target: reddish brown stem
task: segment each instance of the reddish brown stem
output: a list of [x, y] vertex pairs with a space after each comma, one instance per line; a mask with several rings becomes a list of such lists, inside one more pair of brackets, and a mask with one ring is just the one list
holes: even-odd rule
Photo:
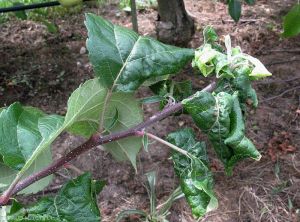
[[[180, 102], [166, 108], [160, 112], [157, 113], [144, 122], [141, 123], [136, 126], [125, 131], [121, 132], [114, 133], [103, 137], [99, 134], [94, 135], [87, 141], [81, 145], [74, 149], [64, 156], [55, 161], [48, 166], [38, 172], [37, 172], [18, 182], [12, 190], [4, 192], [0, 198], [0, 206], [6, 205], [11, 197], [20, 191], [24, 189], [35, 182], [39, 181], [41, 179], [54, 173], [65, 164], [69, 162], [77, 157], [83, 153], [98, 145], [100, 145], [114, 141], [131, 136], [135, 136], [140, 131], [149, 126], [163, 119], [176, 112], [180, 111], [183, 107]], [[215, 86], [215, 81], [203, 89], [202, 91], [212, 91]]]

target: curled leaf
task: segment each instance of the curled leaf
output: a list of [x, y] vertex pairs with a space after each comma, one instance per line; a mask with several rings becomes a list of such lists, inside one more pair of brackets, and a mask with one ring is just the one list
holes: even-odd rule
[[91, 179], [90, 173], [86, 173], [66, 183], [59, 191], [55, 197], [45, 197], [32, 206], [24, 208], [19, 204], [15, 202], [14, 203], [8, 215], [8, 221], [17, 222], [27, 221], [38, 222], [45, 221], [58, 222], [60, 221], [65, 222], [69, 221], [76, 222], [80, 222], [84, 221], [88, 222], [101, 221], [100, 212], [98, 208], [96, 195], [101, 191], [105, 183], [102, 181], [95, 181]]
[[232, 95], [224, 92], [221, 92], [214, 96], [206, 92], [198, 92], [192, 97], [181, 102], [186, 110], [192, 117], [198, 127], [208, 134], [208, 136], [220, 160], [224, 163], [226, 172], [230, 175], [235, 164], [241, 160], [249, 157], [259, 161], [260, 155], [251, 141], [245, 136], [244, 123], [237, 94]]
[[218, 202], [213, 191], [213, 180], [208, 163], [208, 160], [206, 152], [205, 143], [203, 142], [197, 142], [194, 137], [195, 137], [194, 132], [189, 128], [185, 128], [169, 134], [167, 138], [169, 142], [187, 151], [191, 156], [190, 158], [183, 155], [179, 153], [174, 152], [172, 156], [175, 171], [180, 180], [180, 185], [188, 203], [192, 210], [193, 215], [197, 218], [201, 217], [206, 213], [218, 207]]

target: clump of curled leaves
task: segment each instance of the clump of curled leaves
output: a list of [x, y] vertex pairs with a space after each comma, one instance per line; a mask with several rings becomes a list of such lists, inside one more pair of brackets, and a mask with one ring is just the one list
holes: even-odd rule
[[[90, 60], [95, 72], [95, 78], [87, 81], [78, 87], [69, 97], [66, 116], [47, 114], [36, 108], [24, 106], [17, 102], [0, 110], [0, 189], [2, 193], [0, 197], [1, 215], [9, 221], [100, 221], [100, 215], [95, 196], [103, 188], [103, 182], [91, 180], [91, 174], [85, 174], [67, 183], [54, 198], [43, 198], [37, 203], [25, 208], [14, 199], [12, 206], [7, 206], [10, 198], [17, 193], [29, 194], [44, 189], [51, 180], [51, 174], [68, 162], [92, 147], [100, 145], [119, 161], [129, 160], [136, 170], [136, 157], [148, 137], [160, 141], [174, 149], [172, 156], [175, 171], [180, 181], [180, 185], [195, 218], [199, 218], [209, 211], [217, 208], [218, 202], [213, 190], [213, 176], [211, 172], [204, 142], [196, 141], [194, 132], [188, 127], [169, 134], [166, 141], [147, 133], [146, 127], [174, 113], [191, 115], [195, 123], [208, 137], [218, 156], [224, 165], [226, 173], [230, 175], [235, 164], [239, 161], [249, 157], [256, 160], [260, 160], [260, 155], [251, 141], [245, 134], [245, 114], [247, 104], [256, 107], [258, 103], [255, 91], [251, 86], [252, 81], [271, 75], [257, 59], [243, 53], [238, 47], [232, 49], [229, 36], [225, 37], [225, 50], [221, 46], [214, 30], [210, 27], [204, 28], [204, 44], [196, 50], [167, 45], [146, 36], [140, 36], [135, 32], [113, 24], [93, 14], [86, 14], [86, 23], [88, 34], [87, 46]], [[190, 81], [176, 82], [170, 78], [190, 62], [203, 76], [216, 75], [217, 86], [212, 92], [204, 91], [194, 92]], [[51, 158], [51, 144], [62, 132], [66, 132], [88, 138], [86, 142], [55, 162]], [[163, 110], [144, 122], [141, 102], [146, 103], [160, 101]], [[133, 93], [142, 86], [150, 87], [156, 95], [148, 98], [136, 99]]]

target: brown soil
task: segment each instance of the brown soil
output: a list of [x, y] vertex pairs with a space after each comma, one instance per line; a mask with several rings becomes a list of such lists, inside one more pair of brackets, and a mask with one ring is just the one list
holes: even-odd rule
[[[264, 157], [258, 162], [247, 160], [242, 162], [235, 168], [233, 176], [227, 178], [213, 151], [209, 150], [210, 157], [215, 177], [215, 190], [219, 200], [219, 209], [209, 213], [200, 221], [281, 221], [298, 221], [300, 206], [300, 136], [299, 132], [300, 100], [300, 37], [285, 39], [280, 38], [281, 26], [281, 19], [295, 0], [275, 1], [260, 0], [255, 6], [243, 8], [243, 15], [239, 23], [234, 23], [228, 15], [226, 7], [222, 3], [209, 0], [186, 0], [186, 6], [190, 15], [196, 19], [197, 31], [190, 44], [194, 49], [202, 43], [201, 31], [204, 25], [213, 25], [220, 35], [231, 34], [234, 45], [240, 45], [244, 51], [261, 59], [273, 74], [271, 78], [255, 83], [260, 101], [259, 109], [251, 111], [247, 117], [248, 133]], [[65, 114], [67, 100], [72, 91], [81, 83], [93, 75], [85, 50], [86, 31], [83, 22], [85, 17], [81, 14], [69, 15], [54, 20], [59, 27], [59, 33], [54, 35], [47, 32], [44, 26], [32, 21], [11, 21], [0, 26], [0, 52], [1, 56], [0, 71], [0, 106], [8, 105], [17, 100], [27, 105], [36, 106], [49, 113]], [[172, 168], [172, 162], [168, 159], [170, 152], [168, 148], [153, 142], [149, 152], [142, 151], [138, 157], [138, 173], [127, 163], [118, 163], [108, 154], [96, 148], [75, 160], [72, 164], [82, 171], [92, 171], [94, 178], [107, 180], [107, 184], [99, 198], [99, 204], [104, 221], [113, 221], [120, 210], [135, 208], [149, 210], [149, 202], [145, 186], [145, 173], [156, 169], [158, 177], [157, 194], [158, 202], [162, 202], [178, 184]], [[198, 133], [198, 138], [205, 139], [187, 116], [170, 117], [148, 129], [163, 138], [167, 133], [184, 126], [192, 126]], [[116, 23], [131, 28], [130, 17], [112, 4], [101, 8], [87, 7], [82, 11], [97, 13]], [[140, 34], [155, 36], [155, 22], [158, 14], [155, 10], [149, 9], [138, 13]], [[54, 158], [58, 158], [84, 140], [64, 133], [55, 143], [53, 147]], [[194, 221], [185, 200], [181, 199], [174, 204], [169, 220], [173, 222]], [[64, 169], [58, 172], [51, 186], [60, 184], [70, 177], [78, 175], [78, 171]], [[198, 76], [192, 76], [189, 68], [177, 77], [182, 79], [191, 78], [195, 84], [195, 89], [201, 89], [208, 82]], [[146, 105], [144, 109], [146, 118], [157, 111], [157, 107]], [[150, 95], [149, 89], [141, 89], [138, 94], [142, 96]], [[137, 221], [133, 218], [127, 221]]]

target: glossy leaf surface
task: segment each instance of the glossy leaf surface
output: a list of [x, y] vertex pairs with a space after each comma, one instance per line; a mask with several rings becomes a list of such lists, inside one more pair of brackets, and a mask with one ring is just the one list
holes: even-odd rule
[[174, 168], [176, 173], [180, 180], [181, 189], [185, 195], [186, 199], [192, 210], [193, 215], [197, 218], [201, 217], [206, 213], [212, 210], [217, 208], [218, 202], [214, 194], [213, 189], [213, 180], [212, 175], [209, 168], [208, 161], [205, 144], [204, 142], [196, 142], [194, 133], [191, 128], [186, 128], [181, 130], [171, 133], [167, 136], [168, 141], [184, 150], [188, 151], [192, 158], [187, 157], [179, 153], [175, 152], [171, 155], [174, 163]]
[[230, 16], [232, 17], [235, 22], [239, 22], [238, 21], [241, 15], [242, 6], [241, 4], [241, 0], [228, 0], [228, 8]]
[[96, 196], [102, 189], [105, 183], [101, 181], [95, 181], [91, 179], [91, 175], [88, 173], [82, 175], [75, 179], [68, 182], [63, 186], [55, 197], [47, 197], [43, 198], [38, 202], [34, 205], [27, 208], [23, 208], [19, 205], [17, 206], [13, 206], [9, 215], [8, 216], [8, 221], [10, 222], [33, 221], [31, 222], [49, 221], [54, 222], [60, 221], [65, 222], [69, 221], [76, 222], [80, 222], [84, 221], [89, 222], [101, 221], [100, 212], [97, 205], [97, 201]]
[[[247, 138], [242, 130], [237, 130], [244, 127], [244, 123], [237, 95], [233, 95], [223, 92], [221, 92], [214, 96], [206, 92], [197, 92], [192, 98], [184, 100], [182, 103], [187, 112], [191, 115], [197, 126], [207, 134], [217, 154], [222, 162], [224, 163], [227, 174], [231, 174], [234, 166], [240, 160], [250, 157], [256, 160], [259, 160], [261, 156], [251, 141]], [[239, 132], [242, 135], [238, 137], [232, 137], [235, 131]], [[227, 138], [230, 138], [225, 142]], [[232, 142], [228, 142], [229, 139]]]
[[88, 31], [87, 47], [89, 51], [90, 60], [94, 68], [96, 76], [100, 78], [101, 83], [107, 88], [112, 88], [118, 91], [130, 92], [136, 90], [142, 83], [148, 79], [159, 76], [163, 76], [169, 74], [174, 74], [184, 67], [194, 57], [194, 51], [191, 49], [185, 49], [172, 46], [161, 43], [149, 37], [141, 36], [134, 32], [125, 28], [115, 25], [93, 14], [86, 14], [86, 24]]

